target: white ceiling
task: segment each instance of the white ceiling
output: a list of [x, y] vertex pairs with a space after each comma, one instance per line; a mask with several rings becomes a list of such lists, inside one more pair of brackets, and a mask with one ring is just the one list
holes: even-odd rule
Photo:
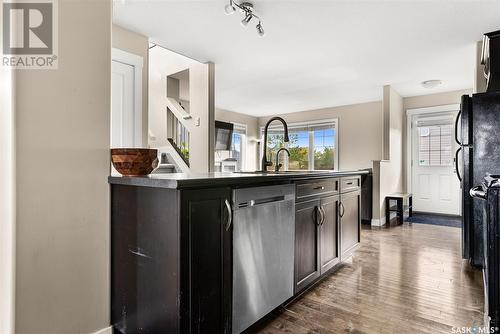
[[[500, 29], [500, 1], [419, 0], [377, 1], [254, 0], [256, 13], [262, 17], [266, 35], [263, 39], [257, 35], [253, 20], [245, 31], [238, 22], [243, 18], [238, 12], [230, 16], [225, 16], [224, 7], [230, 0], [165, 0], [161, 1], [117, 0], [114, 4], [114, 23], [143, 34], [165, 47], [203, 62], [211, 61], [216, 64], [216, 103], [219, 108], [257, 116], [268, 115], [379, 100], [382, 96], [382, 86], [389, 83], [404, 97], [473, 87], [475, 42], [481, 39], [484, 32]], [[438, 78], [444, 82], [439, 88], [427, 89], [420, 86], [421, 81]]]

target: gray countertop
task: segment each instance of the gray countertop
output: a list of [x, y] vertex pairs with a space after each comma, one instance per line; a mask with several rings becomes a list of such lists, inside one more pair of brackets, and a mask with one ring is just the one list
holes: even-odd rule
[[218, 187], [219, 186], [231, 186], [236, 187], [270, 183], [287, 183], [291, 181], [330, 177], [340, 177], [354, 175], [361, 175], [370, 173], [370, 170], [364, 169], [365, 170], [343, 171], [309, 171], [270, 173], [250, 173], [246, 172], [236, 173], [180, 173], [152, 174], [148, 176], [140, 177], [129, 177], [118, 175], [112, 175], [108, 177], [108, 182], [112, 184], [136, 186], [176, 189]]

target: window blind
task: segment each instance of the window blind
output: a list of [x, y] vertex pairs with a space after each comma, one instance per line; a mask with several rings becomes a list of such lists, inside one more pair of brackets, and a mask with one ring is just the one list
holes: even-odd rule
[[[323, 122], [321, 123], [303, 124], [294, 125], [294, 124], [288, 126], [289, 133], [290, 131], [297, 132], [313, 130], [319, 130], [336, 129], [336, 122]], [[268, 133], [279, 134], [283, 134], [283, 126], [277, 122], [277, 125], [273, 125], [268, 128]], [[264, 132], [264, 127], [262, 127], [261, 131]]]
[[451, 165], [453, 161], [452, 152], [452, 148], [453, 124], [441, 124], [437, 125], [434, 121], [433, 125], [424, 125], [424, 123], [416, 123], [419, 125], [418, 130], [419, 139], [418, 143], [419, 147], [419, 166], [447, 166]]

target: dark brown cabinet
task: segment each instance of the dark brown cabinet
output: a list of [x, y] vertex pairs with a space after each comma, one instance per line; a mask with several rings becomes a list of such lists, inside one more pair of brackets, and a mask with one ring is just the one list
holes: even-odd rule
[[340, 229], [341, 237], [340, 235], [341, 244], [342, 260], [349, 258], [360, 242], [361, 222], [361, 190], [357, 190], [341, 194], [341, 199], [339, 212], [340, 216]]
[[[111, 184], [111, 323], [115, 333], [187, 333], [209, 333], [232, 334], [233, 298], [233, 249], [232, 198], [234, 189], [226, 182], [215, 186], [176, 188], [143, 185], [144, 179], [126, 178], [124, 182], [138, 181], [139, 185]], [[360, 178], [355, 175], [343, 177], [324, 177], [295, 180], [295, 208], [290, 204], [286, 211], [295, 210], [294, 295], [299, 294], [335, 268], [338, 263], [350, 257], [360, 242], [360, 213], [361, 205]], [[290, 290], [291, 269], [288, 265], [287, 277]], [[251, 216], [250, 221], [259, 221], [258, 216]], [[250, 256], [256, 249], [248, 249]], [[291, 247], [285, 253], [290, 255]]]
[[295, 294], [303, 290], [333, 268], [341, 261], [348, 259], [360, 243], [361, 196], [359, 175], [346, 178], [338, 179], [322, 179], [297, 183], [296, 224], [295, 241]]
[[232, 231], [230, 223], [232, 217], [230, 204], [231, 188], [221, 188], [189, 190], [178, 190], [147, 187], [112, 185], [111, 240], [111, 323], [117, 333], [231, 333], [232, 275]]
[[181, 191], [181, 227], [180, 231], [181, 241], [181, 279], [180, 284], [181, 292], [181, 333], [231, 333], [232, 279], [232, 243], [231, 230], [232, 214], [230, 205], [231, 201], [231, 190], [227, 188], [216, 188], [212, 189]]
[[319, 199], [307, 201], [296, 204], [295, 226], [295, 294], [319, 278], [321, 269], [320, 264], [320, 239], [319, 226], [320, 214], [319, 209], [320, 203]]
[[320, 180], [298, 183], [297, 190], [295, 244], [295, 293], [299, 292], [315, 281], [323, 274], [335, 266], [340, 261], [339, 240], [339, 217], [338, 213], [339, 203], [338, 187], [339, 183], [338, 179], [320, 179]]
[[320, 243], [321, 271], [322, 275], [336, 265], [340, 260], [338, 243], [339, 241], [339, 219], [338, 210], [340, 201], [338, 195], [321, 198], [320, 212], [321, 210], [323, 215], [320, 227]]

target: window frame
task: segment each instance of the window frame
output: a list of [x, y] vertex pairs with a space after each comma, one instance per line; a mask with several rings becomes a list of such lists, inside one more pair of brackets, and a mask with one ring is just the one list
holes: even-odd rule
[[[413, 127], [414, 125], [417, 132], [417, 142], [415, 143], [417, 146], [418, 157], [414, 157], [414, 162], [412, 160], [412, 166], [415, 162], [419, 167], [449, 167], [454, 165], [454, 157], [455, 143], [454, 136], [455, 116], [447, 113], [438, 113], [429, 116], [423, 115], [412, 120], [411, 129], [413, 132]], [[451, 145], [450, 156], [450, 164], [441, 165], [441, 157], [440, 160], [440, 164], [431, 164], [430, 152], [437, 152], [438, 150], [429, 150], [429, 165], [424, 165], [420, 163], [421, 141], [420, 128], [429, 128], [436, 127], [440, 127], [440, 133], [439, 137], [440, 141], [440, 158], [443, 152], [442, 147], [442, 126], [450, 126], [450, 141]], [[431, 133], [429, 133], [429, 146], [431, 143]], [[413, 136], [412, 139], [413, 142]]]
[[[324, 119], [318, 120], [287, 123], [289, 130], [289, 132], [295, 128], [308, 127], [314, 127], [325, 126], [333, 123], [334, 125], [334, 153], [334, 170], [339, 171], [339, 118], [333, 118], [331, 119]], [[316, 170], [314, 166], [314, 129], [308, 129], [309, 140], [308, 161], [308, 170]], [[259, 156], [261, 162], [263, 156], [264, 141], [264, 130], [265, 126], [260, 126], [260, 141], [263, 145], [260, 145]], [[272, 130], [283, 130], [283, 125], [277, 122], [273, 124], [267, 129]], [[288, 157], [285, 153], [284, 158], [286, 169], [288, 171]], [[288, 143], [285, 143], [284, 147], [288, 148]]]
[[[234, 133], [239, 133], [241, 136], [241, 153], [240, 170], [245, 170], [246, 168], [247, 158], [246, 160], [248, 138], [247, 133], [247, 125], [242, 123], [227, 122], [233, 124], [233, 132], [232, 136], [234, 136]], [[222, 150], [220, 151], [214, 150], [214, 167], [217, 169], [220, 165], [220, 164], [223, 159], [221, 159], [221, 155], [223, 155], [227, 158], [232, 156], [232, 149], [228, 150]], [[231, 144], [231, 149], [233, 146], [233, 138], [231, 138], [232, 143]], [[224, 151], [226, 153], [220, 153]]]
[[246, 170], [246, 161], [247, 141], [247, 125], [242, 123], [237, 123], [231, 122], [234, 126], [233, 130], [233, 134], [238, 130], [242, 137], [241, 140], [241, 155], [240, 170]]

